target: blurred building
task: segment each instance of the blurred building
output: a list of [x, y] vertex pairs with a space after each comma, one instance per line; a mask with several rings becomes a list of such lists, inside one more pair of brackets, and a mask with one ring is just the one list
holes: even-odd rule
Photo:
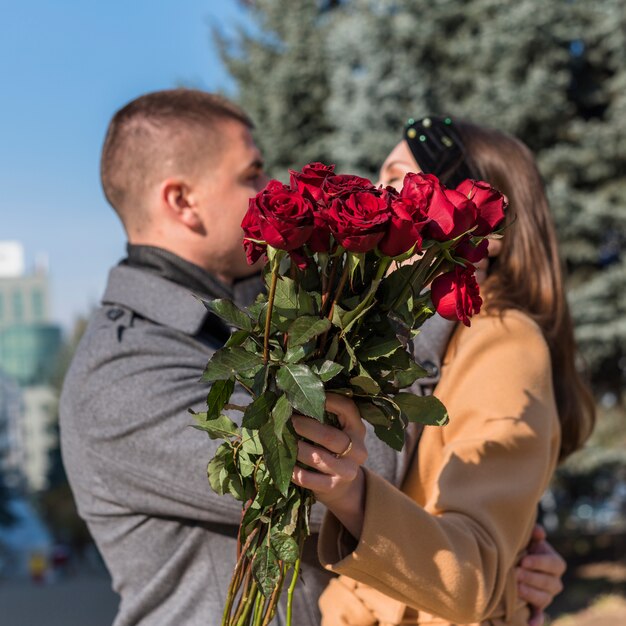
[[11, 490], [18, 490], [23, 486], [24, 480], [23, 472], [25, 465], [24, 438], [22, 418], [24, 414], [23, 396], [22, 391], [14, 380], [0, 371], [0, 474], [3, 484]]
[[[27, 273], [22, 244], [18, 242], [0, 242], [0, 371], [4, 377], [6, 390], [10, 387], [13, 380], [19, 387], [21, 409], [13, 408], [11, 415], [19, 411], [17, 420], [19, 435], [5, 440], [6, 446], [12, 449], [4, 456], [18, 459], [29, 490], [38, 491], [45, 488], [45, 484], [51, 449], [55, 444], [54, 427], [57, 417], [56, 392], [51, 383], [58, 361], [62, 344], [61, 328], [50, 321], [49, 280], [46, 261], [40, 258], [33, 271]], [[8, 403], [13, 407], [18, 407], [17, 400]], [[10, 424], [17, 423], [14, 415]]]

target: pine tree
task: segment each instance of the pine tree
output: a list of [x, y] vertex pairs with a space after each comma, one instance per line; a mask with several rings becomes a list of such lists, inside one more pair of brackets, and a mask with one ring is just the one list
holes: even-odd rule
[[214, 38], [219, 47], [223, 61], [236, 82], [238, 89], [237, 100], [251, 116], [257, 126], [255, 136], [265, 155], [269, 173], [284, 178], [288, 167], [301, 166], [310, 161], [319, 160], [330, 161], [326, 142], [333, 129], [325, 114], [325, 103], [329, 94], [329, 89], [325, 57], [326, 51], [320, 40], [326, 14], [334, 7], [335, 3], [321, 3], [316, 0], [303, 0], [297, 3], [286, 0], [257, 0], [251, 9], [251, 15], [258, 25], [260, 34], [252, 35], [242, 30], [233, 41], [214, 31]]
[[403, 122], [409, 117], [447, 113], [513, 133], [527, 143], [535, 153], [545, 179], [571, 281], [571, 301], [581, 347], [598, 383], [618, 390], [624, 387], [619, 365], [626, 371], [626, 257], [626, 123], [626, 17], [621, 0], [557, 0], [545, 3], [529, 0], [506, 3], [496, 0], [351, 0], [323, 5], [316, 1], [258, 0], [253, 11], [262, 35], [240, 37], [238, 54], [224, 52], [226, 62], [239, 87], [240, 101], [258, 122], [260, 139], [274, 171], [283, 174], [286, 167], [318, 159], [336, 162], [340, 169], [374, 176], [387, 151], [400, 139]]

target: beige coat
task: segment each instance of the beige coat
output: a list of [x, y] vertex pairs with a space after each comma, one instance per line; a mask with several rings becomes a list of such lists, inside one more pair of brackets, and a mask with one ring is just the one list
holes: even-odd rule
[[357, 546], [332, 514], [326, 516], [320, 536], [319, 555], [324, 567], [343, 576], [332, 581], [320, 599], [324, 626], [387, 626], [401, 624], [452, 624], [527, 625], [529, 609], [516, 595], [515, 568], [528, 543], [536, 515], [537, 503], [547, 486], [556, 465], [560, 441], [560, 432], [551, 379], [550, 353], [539, 327], [525, 314], [512, 310], [500, 316], [478, 315], [470, 328], [458, 325], [443, 361], [442, 378], [435, 392], [449, 410], [450, 422], [444, 427], [426, 427], [401, 492], [371, 472], [366, 472], [366, 500], [363, 532]]

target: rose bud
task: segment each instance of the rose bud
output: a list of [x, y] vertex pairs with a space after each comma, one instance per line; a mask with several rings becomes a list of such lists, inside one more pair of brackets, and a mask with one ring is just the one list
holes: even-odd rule
[[290, 176], [290, 185], [293, 189], [297, 190], [303, 195], [308, 197], [315, 202], [324, 201], [325, 199], [324, 185], [327, 178], [333, 175], [335, 166], [333, 165], [325, 165], [319, 162], [314, 162], [304, 166], [301, 172], [289, 170]]
[[335, 199], [332, 203], [327, 215], [330, 228], [337, 241], [348, 251], [359, 253], [367, 252], [374, 249], [385, 233], [388, 221], [390, 217], [387, 201], [382, 197], [379, 190], [374, 188], [366, 192], [360, 191], [352, 194], [343, 199]]
[[478, 236], [486, 236], [494, 231], [504, 218], [508, 202], [504, 195], [484, 181], [475, 181], [468, 179], [457, 186], [456, 190], [472, 201], [477, 207], [478, 215], [476, 223], [477, 227], [472, 234]]
[[431, 288], [431, 298], [436, 311], [445, 319], [461, 321], [465, 326], [470, 326], [470, 317], [480, 311], [482, 304], [482, 300], [474, 274], [474, 269], [457, 266], [452, 270], [437, 277], [433, 282]]
[[258, 223], [262, 239], [275, 248], [289, 251], [301, 247], [308, 239], [313, 231], [314, 217], [313, 207], [311, 201], [298, 192], [275, 180], [271, 180], [265, 189], [256, 195], [251, 201], [258, 212]]

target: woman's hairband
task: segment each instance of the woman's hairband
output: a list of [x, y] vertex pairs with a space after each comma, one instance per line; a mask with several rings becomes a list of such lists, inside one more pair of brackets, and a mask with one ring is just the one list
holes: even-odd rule
[[435, 174], [446, 186], [455, 187], [466, 178], [477, 178], [466, 159], [464, 145], [450, 117], [429, 116], [419, 120], [409, 119], [404, 130], [404, 137], [417, 163], [422, 171], [427, 174]]

